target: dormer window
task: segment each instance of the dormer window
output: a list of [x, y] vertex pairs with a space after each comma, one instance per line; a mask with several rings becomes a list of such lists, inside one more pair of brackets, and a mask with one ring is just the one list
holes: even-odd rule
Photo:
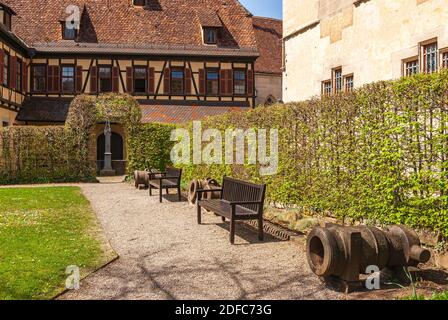
[[69, 23], [63, 22], [62, 25], [62, 39], [65, 40], [76, 40], [76, 39], [78, 35], [78, 29], [73, 25]]
[[6, 28], [6, 29], [10, 31], [12, 27], [12, 16], [17, 14], [12, 10], [12, 9], [5, 5], [0, 3], [0, 23], [2, 23]]
[[133, 0], [133, 5], [136, 6], [140, 6], [142, 7], [146, 5], [146, 0]]
[[203, 32], [204, 34], [204, 43], [207, 44], [217, 44], [218, 40], [218, 29], [216, 28], [204, 28]]

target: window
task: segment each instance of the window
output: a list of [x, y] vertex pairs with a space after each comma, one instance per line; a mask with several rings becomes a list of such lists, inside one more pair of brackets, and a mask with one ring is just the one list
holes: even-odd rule
[[66, 65], [61, 67], [61, 76], [62, 88], [62, 92], [71, 93], [75, 92], [75, 67], [73, 66], [68, 66]]
[[330, 95], [332, 92], [332, 81], [330, 80], [326, 81], [325, 80], [322, 84], [322, 94], [325, 95]]
[[146, 93], [147, 89], [147, 68], [145, 67], [134, 67], [134, 92], [137, 93]]
[[4, 64], [2, 72], [3, 72], [3, 84], [4, 86], [8, 86], [9, 84], [9, 74], [10, 66], [9, 68], [10, 60], [10, 56], [6, 51], [4, 54]]
[[11, 14], [8, 12], [4, 10], [2, 10], [3, 12], [3, 21], [2, 21], [5, 26], [8, 29], [6, 30], [11, 30]]
[[2, 126], [4, 127], [8, 127], [9, 126], [9, 122], [7, 121], [2, 121]]
[[35, 92], [45, 92], [46, 88], [46, 66], [44, 65], [35, 65], [31, 67], [32, 79], [32, 91]]
[[442, 67], [444, 68], [448, 68], [448, 52], [444, 52], [443, 54], [442, 52]]
[[434, 43], [423, 46], [423, 69], [425, 73], [432, 73], [437, 71], [438, 69], [438, 47], [437, 43]]
[[184, 70], [182, 69], [172, 69], [171, 72], [170, 90], [171, 94], [183, 94], [184, 92]]
[[242, 70], [235, 70], [234, 73], [234, 93], [238, 95], [245, 95], [246, 93], [246, 72]]
[[218, 70], [216, 70], [210, 69], [206, 71], [206, 81], [207, 95], [218, 95], [219, 93], [219, 74]]
[[63, 40], [74, 40], [76, 39], [78, 34], [78, 30], [72, 25], [71, 24], [64, 21], [63, 23], [62, 21], [62, 36]]
[[134, 7], [135, 6], [145, 6], [146, 4], [146, 0], [133, 0]]
[[112, 68], [109, 66], [103, 66], [99, 67], [98, 75], [99, 81], [99, 91], [102, 92], [111, 92], [112, 90]]
[[354, 87], [354, 76], [352, 75], [347, 75], [349, 76], [345, 76], [345, 91], [347, 92], [349, 92], [353, 91]]
[[335, 69], [333, 72], [333, 77], [335, 93], [338, 93], [342, 91], [343, 87], [343, 82], [342, 69]]
[[218, 30], [215, 28], [205, 28], [203, 29], [204, 35], [204, 43], [207, 44], [216, 44], [218, 39]]
[[419, 72], [419, 63], [418, 59], [414, 59], [416, 60], [413, 60], [405, 62], [405, 76], [409, 76], [420, 73]]
[[16, 65], [16, 89], [19, 91], [23, 90], [22, 89], [22, 71], [23, 73], [22, 66], [22, 60], [18, 59], [17, 58]]

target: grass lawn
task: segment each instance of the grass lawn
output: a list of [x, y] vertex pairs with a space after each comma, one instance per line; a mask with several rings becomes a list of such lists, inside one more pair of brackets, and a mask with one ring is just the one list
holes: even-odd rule
[[0, 300], [11, 299], [50, 299], [64, 289], [67, 276], [65, 272], [67, 266], [74, 265], [79, 267], [82, 275], [99, 267], [112, 258], [109, 251], [107, 255], [105, 251], [106, 246], [94, 214], [87, 199], [81, 193], [80, 188], [74, 187], [48, 187], [43, 188], [12, 188], [0, 189]]

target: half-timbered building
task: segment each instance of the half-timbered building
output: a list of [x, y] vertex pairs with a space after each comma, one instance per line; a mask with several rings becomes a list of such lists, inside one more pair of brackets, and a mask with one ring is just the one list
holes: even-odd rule
[[[246, 110], [256, 106], [255, 64], [259, 54], [252, 15], [236, 0], [32, 0], [0, 0], [0, 85], [1, 89], [0, 112], [0, 126], [17, 125], [43, 125], [64, 124], [70, 103], [77, 94], [97, 95], [110, 92], [132, 94], [140, 104], [143, 123], [160, 122], [179, 123], [218, 114]], [[122, 140], [122, 130], [118, 128], [113, 128], [117, 141]], [[125, 151], [116, 153], [116, 158], [125, 159]], [[98, 140], [100, 144], [102, 128], [98, 127]], [[282, 56], [280, 50], [273, 55]]]

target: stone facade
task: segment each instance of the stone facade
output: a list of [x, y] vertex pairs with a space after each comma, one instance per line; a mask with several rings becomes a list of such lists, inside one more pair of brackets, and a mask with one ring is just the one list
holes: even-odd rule
[[328, 93], [340, 90], [350, 90], [352, 83], [355, 88], [374, 81], [395, 79], [405, 75], [409, 72], [426, 72], [433, 67], [425, 57], [425, 50], [429, 51], [434, 50], [436, 70], [447, 65], [448, 49], [448, 5], [447, 0], [284, 0], [284, 69], [283, 98], [285, 102], [303, 100], [323, 93], [326, 87]]
[[282, 99], [282, 77], [280, 73], [279, 75], [273, 74], [266, 74], [260, 73], [256, 74], [255, 81], [255, 85], [257, 93], [256, 102], [256, 106], [264, 105], [268, 105], [274, 102], [278, 101]]

